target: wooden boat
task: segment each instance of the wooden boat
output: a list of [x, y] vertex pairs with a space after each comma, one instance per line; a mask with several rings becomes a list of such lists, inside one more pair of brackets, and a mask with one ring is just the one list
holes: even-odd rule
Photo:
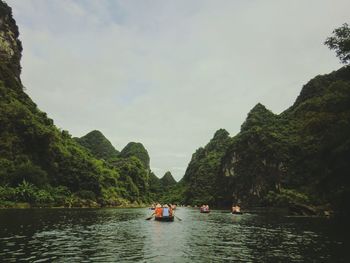
[[244, 213], [242, 212], [233, 211], [232, 214], [236, 214], [241, 215]]
[[162, 217], [155, 217], [155, 220], [158, 221], [169, 222], [173, 222], [174, 220], [174, 216], [166, 216]]
[[200, 209], [200, 213], [210, 213], [210, 210], [206, 210]]

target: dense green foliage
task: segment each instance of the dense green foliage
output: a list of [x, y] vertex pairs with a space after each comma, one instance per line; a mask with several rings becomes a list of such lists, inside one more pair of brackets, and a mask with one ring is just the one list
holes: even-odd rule
[[326, 45], [331, 49], [335, 50], [336, 52], [337, 57], [339, 58], [342, 63], [346, 64], [350, 62], [350, 29], [348, 24], [344, 23], [341, 27], [337, 28], [333, 31], [333, 36], [327, 38], [325, 42]]
[[169, 171], [165, 173], [163, 177], [159, 179], [160, 178], [156, 177], [151, 171], [150, 178], [150, 191], [151, 199], [163, 203], [182, 203], [182, 198], [183, 194], [182, 192], [179, 196], [178, 191], [178, 185], [179, 185], [175, 180], [170, 172]]
[[183, 180], [183, 184], [187, 186], [185, 190], [185, 194], [183, 202], [187, 204], [212, 204], [215, 202], [215, 198], [220, 192], [217, 188], [218, 183], [217, 176], [220, 171], [220, 163], [222, 158], [225, 153], [230, 141], [229, 133], [225, 129], [220, 129], [215, 134], [213, 138], [204, 148], [200, 148], [194, 153], [185, 173]]
[[[249, 113], [238, 134], [231, 139], [227, 139], [215, 142], [211, 141], [205, 148], [198, 149], [194, 155], [188, 167], [184, 178], [186, 190], [184, 200], [188, 203], [194, 204], [209, 203], [228, 206], [233, 203], [240, 203], [253, 205], [272, 204], [272, 200], [276, 200], [275, 204], [305, 202], [315, 205], [328, 204], [338, 211], [350, 211], [346, 201], [350, 195], [350, 184], [349, 180], [350, 165], [348, 161], [350, 157], [350, 67], [348, 66], [326, 75], [316, 77], [304, 86], [294, 105], [279, 115], [275, 115], [261, 104], [257, 104]], [[208, 145], [217, 145], [210, 150]], [[215, 155], [214, 161], [209, 157]]]
[[149, 179], [149, 185], [150, 199], [154, 200], [155, 201], [159, 202], [162, 196], [163, 196], [163, 192], [160, 190], [162, 189], [160, 179], [152, 172], [150, 172]]
[[[150, 169], [150, 159], [147, 151], [141, 143], [130, 142], [119, 154], [101, 132], [94, 131], [81, 138], [73, 139], [67, 131], [58, 129], [46, 114], [38, 109], [36, 105], [23, 90], [20, 78], [20, 62], [22, 46], [18, 38], [18, 29], [12, 17], [11, 9], [0, 0], [0, 202], [0, 206], [11, 206], [15, 203], [25, 202], [38, 206], [100, 206], [138, 204], [156, 201], [197, 205], [203, 204], [227, 206], [236, 203], [255, 205], [286, 205], [294, 203], [301, 203], [315, 205], [330, 205], [337, 211], [349, 212], [350, 181], [350, 65], [329, 74], [315, 77], [304, 86], [294, 104], [281, 114], [276, 115], [258, 103], [249, 113], [238, 134], [231, 138], [226, 130], [220, 129], [206, 146], [197, 150], [193, 155], [182, 180], [177, 184], [169, 171], [160, 180]], [[345, 24], [334, 32], [335, 36], [327, 39], [326, 43], [331, 49], [335, 49], [340, 59], [346, 64], [349, 60], [349, 26]]]
[[289, 189], [285, 189], [281, 188], [279, 192], [273, 191], [269, 191], [264, 197], [264, 198], [263, 202], [268, 205], [277, 206], [288, 206], [288, 205], [296, 203], [301, 204], [309, 204], [310, 200], [308, 196], [295, 190]]
[[122, 158], [114, 160], [112, 164], [117, 170], [120, 175], [119, 181], [121, 186], [120, 190], [122, 191], [122, 196], [127, 199], [133, 201], [144, 201], [149, 192], [149, 172], [145, 168], [143, 164], [137, 157], [132, 156], [128, 158]]
[[167, 189], [166, 190], [160, 198], [159, 200], [163, 203], [180, 204], [184, 204], [186, 203], [184, 199], [185, 195], [186, 190], [187, 192], [187, 187], [183, 180], [183, 179], [175, 185]]
[[84, 190], [74, 193], [73, 193], [67, 188], [63, 186], [56, 187], [52, 187], [48, 185], [42, 188], [40, 188], [24, 180], [19, 184], [16, 187], [0, 186], [0, 204], [5, 207], [14, 207], [18, 203], [29, 203], [32, 205], [40, 207], [60, 206], [69, 207], [96, 207], [100, 206], [96, 203], [96, 197], [94, 193], [90, 191], [84, 191]]
[[30, 98], [24, 93], [20, 78], [20, 61], [22, 48], [21, 43], [18, 39], [18, 30], [15, 22], [12, 17], [11, 10], [6, 4], [0, 1], [0, 130], [0, 205], [7, 205], [17, 202], [28, 202], [33, 205], [84, 206], [113, 205], [126, 205], [131, 202], [141, 203], [150, 201], [149, 186], [149, 158], [147, 152], [141, 144], [130, 143], [120, 156], [107, 139], [99, 131], [94, 131], [79, 139], [73, 139], [68, 132], [59, 130], [47, 116], [44, 112], [40, 111]]
[[160, 177], [160, 182], [162, 186], [163, 187], [167, 189], [172, 187], [176, 185], [176, 182], [172, 175], [168, 170], [161, 179]]
[[[90, 157], [70, 136], [67, 132], [58, 130], [53, 124], [52, 120], [48, 119], [44, 113], [40, 112], [28, 97], [22, 94], [24, 91], [16, 91], [6, 87], [3, 83], [0, 83], [0, 122], [1, 129], [0, 134], [0, 183], [14, 185], [20, 182], [24, 179], [36, 184], [40, 184], [49, 183], [53, 185], [65, 185], [74, 191], [80, 189], [84, 189], [92, 191], [97, 194], [100, 193], [99, 180], [99, 171], [101, 167], [98, 162]], [[42, 177], [41, 182], [38, 181]]]
[[[350, 67], [346, 66], [338, 70], [326, 75], [316, 77], [304, 86], [294, 105], [279, 115], [275, 115], [261, 104], [257, 104], [249, 113], [246, 120], [241, 127], [241, 131], [230, 140], [228, 138], [219, 148], [223, 151], [209, 151], [208, 146], [198, 149], [193, 156], [183, 179], [180, 183], [185, 194], [184, 201], [194, 204], [210, 203], [220, 205], [228, 206], [234, 203], [240, 203], [252, 205], [281, 205], [300, 204], [325, 205], [331, 207], [338, 212], [349, 213], [350, 209], [347, 201], [350, 196], [350, 162], [350, 95]], [[334, 30], [334, 36], [328, 38], [325, 43], [331, 49], [335, 49], [338, 56], [343, 63], [349, 63], [350, 39], [350, 31], [348, 25], [343, 26]], [[210, 169], [208, 156], [215, 153], [218, 158]]]
[[89, 150], [96, 158], [101, 159], [107, 160], [112, 158], [117, 157], [118, 153], [119, 153], [113, 146], [110, 142], [100, 131], [95, 130], [90, 132], [84, 136], [80, 138], [75, 138], [76, 141], [83, 146]]
[[129, 142], [122, 150], [119, 156], [123, 158], [127, 158], [133, 156], [138, 158], [143, 164], [145, 168], [149, 169], [150, 167], [150, 159], [147, 151], [144, 146], [140, 143], [133, 142]]

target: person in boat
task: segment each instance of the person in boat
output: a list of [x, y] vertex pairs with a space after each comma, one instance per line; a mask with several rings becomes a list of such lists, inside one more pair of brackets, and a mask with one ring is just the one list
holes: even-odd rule
[[169, 212], [169, 216], [172, 217], [173, 215], [173, 206], [170, 204], [168, 204]]
[[203, 204], [200, 208], [201, 211], [204, 212], [209, 211], [209, 207], [210, 206], [206, 205]]
[[156, 206], [155, 209], [155, 210], [153, 214], [157, 215], [155, 216], [158, 217], [162, 217], [162, 212], [163, 214], [162, 207], [158, 202]]
[[232, 213], [240, 213], [241, 211], [240, 210], [240, 206], [236, 205], [234, 206], [232, 206]]
[[170, 215], [169, 207], [166, 203], [165, 205], [163, 205], [162, 217], [169, 217]]

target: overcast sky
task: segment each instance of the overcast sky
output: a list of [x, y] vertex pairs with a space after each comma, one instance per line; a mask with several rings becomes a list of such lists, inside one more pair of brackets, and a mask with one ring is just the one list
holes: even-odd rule
[[275, 113], [279, 113], [291, 106], [305, 83], [315, 75], [327, 73], [341, 66], [333, 53], [322, 44], [335, 28], [350, 20], [350, 0], [304, 0], [282, 1], [214, 0], [210, 1], [172, 0], [116, 1], [90, 0], [79, 1], [57, 0], [5, 0], [13, 9], [24, 48], [22, 62], [22, 79], [27, 92], [43, 111], [47, 112], [58, 127], [68, 130], [74, 136], [81, 136], [95, 129], [100, 130], [119, 151], [130, 141], [142, 142], [150, 154], [152, 169], [160, 178], [168, 169], [178, 181], [183, 175], [194, 151], [208, 142], [218, 128], [225, 128], [232, 136], [239, 132], [240, 126], [253, 106], [259, 101]]

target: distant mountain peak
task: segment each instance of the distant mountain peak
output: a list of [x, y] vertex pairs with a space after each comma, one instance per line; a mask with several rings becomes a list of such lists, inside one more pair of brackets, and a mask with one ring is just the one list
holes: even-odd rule
[[76, 138], [76, 141], [80, 144], [86, 148], [96, 157], [100, 159], [104, 159], [106, 160], [117, 156], [118, 155], [118, 151], [114, 148], [110, 141], [103, 135], [103, 133], [97, 130], [93, 130], [84, 136], [80, 138]]
[[167, 171], [164, 175], [160, 180], [161, 182], [164, 187], [170, 187], [176, 185], [177, 182], [176, 181], [173, 177], [170, 171]]
[[213, 139], [217, 139], [221, 138], [226, 139], [228, 136], [229, 138], [229, 132], [224, 129], [220, 128], [222, 129], [217, 130], [214, 135]]
[[94, 130], [90, 132], [85, 136], [90, 135], [96, 135], [103, 136], [104, 137], [103, 133], [101, 131], [97, 130]]
[[142, 162], [145, 167], [149, 169], [150, 165], [150, 158], [148, 153], [146, 149], [143, 145], [142, 143], [136, 142], [129, 142], [122, 150], [120, 153], [120, 157], [125, 158], [127, 158], [133, 156], [137, 158]]
[[263, 126], [275, 119], [276, 115], [265, 107], [262, 103], [257, 103], [249, 112], [245, 121], [242, 125], [241, 127], [241, 131], [243, 131], [251, 128], [255, 126]]
[[324, 93], [328, 86], [329, 85], [335, 81], [346, 81], [346, 82], [350, 81], [350, 65], [341, 68], [328, 74], [323, 75], [319, 75], [310, 80], [308, 83], [303, 86], [301, 91], [292, 107], [293, 108], [294, 108], [306, 101], [313, 98], [323, 96]]
[[251, 109], [249, 113], [251, 113], [258, 112], [258, 113], [266, 111], [268, 112], [272, 112], [266, 108], [266, 106], [259, 102], [260, 103], [258, 103]]

